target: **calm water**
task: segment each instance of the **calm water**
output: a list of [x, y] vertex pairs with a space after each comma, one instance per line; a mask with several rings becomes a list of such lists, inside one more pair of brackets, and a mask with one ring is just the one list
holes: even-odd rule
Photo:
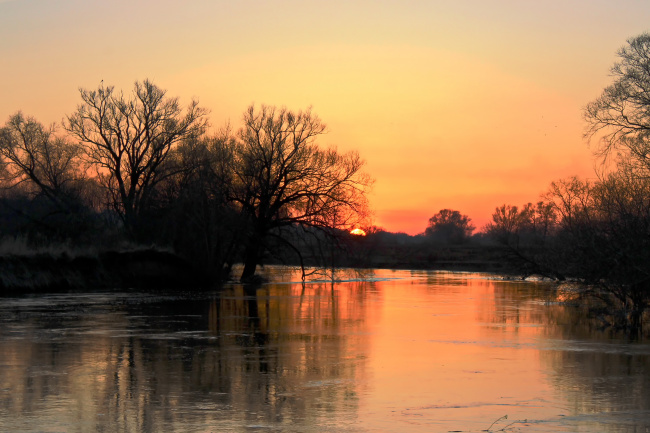
[[553, 301], [553, 286], [547, 283], [501, 281], [482, 274], [396, 271], [376, 271], [361, 275], [340, 275], [345, 281], [334, 284], [313, 282], [302, 286], [297, 275], [275, 271], [274, 282], [247, 294], [240, 285], [228, 286], [225, 291], [201, 294], [148, 294], [136, 293], [72, 294], [0, 299], [0, 431], [25, 432], [424, 432], [472, 431], [571, 432], [650, 432], [650, 344], [625, 341], [580, 324], [574, 310]]

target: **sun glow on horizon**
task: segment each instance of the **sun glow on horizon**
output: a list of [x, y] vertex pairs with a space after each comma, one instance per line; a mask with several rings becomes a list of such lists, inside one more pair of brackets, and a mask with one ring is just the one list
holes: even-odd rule
[[362, 229], [360, 228], [356, 228], [352, 230], [351, 229], [350, 234], [357, 236], [366, 236], [366, 232]]

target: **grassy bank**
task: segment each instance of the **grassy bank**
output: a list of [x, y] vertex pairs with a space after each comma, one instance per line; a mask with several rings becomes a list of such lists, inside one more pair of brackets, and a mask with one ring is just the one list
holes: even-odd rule
[[[197, 289], [214, 286], [204, 272], [188, 261], [170, 251], [149, 247], [121, 246], [108, 251], [100, 251], [95, 248], [75, 248], [62, 245], [53, 245], [38, 249], [30, 248], [21, 242], [5, 242], [0, 245], [0, 294], [37, 293], [77, 290], [138, 289]], [[366, 244], [358, 245], [340, 256], [336, 266], [355, 268], [411, 269], [487, 272], [518, 276], [527, 276], [526, 267], [518, 263], [507, 248], [491, 245], [468, 244], [447, 246], [424, 244]], [[294, 256], [290, 256], [281, 261], [266, 260], [270, 264], [299, 265]], [[305, 260], [307, 266], [323, 267], [323, 263], [316, 260]]]
[[54, 250], [44, 251], [4, 253], [0, 258], [0, 294], [8, 294], [77, 290], [98, 290], [120, 288], [197, 288], [207, 286], [206, 282], [187, 261], [169, 252], [149, 248], [120, 251], [112, 251], [96, 252], [88, 251], [72, 253]]

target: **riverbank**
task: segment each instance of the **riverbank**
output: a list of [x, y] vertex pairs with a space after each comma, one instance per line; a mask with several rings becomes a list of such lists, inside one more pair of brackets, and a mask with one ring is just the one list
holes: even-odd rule
[[199, 275], [189, 262], [172, 253], [149, 248], [124, 251], [109, 251], [76, 255], [64, 252], [59, 254], [45, 253], [38, 253], [26, 255], [10, 255], [0, 256], [0, 293], [4, 294], [45, 292], [79, 290], [98, 290], [118, 288], [195, 288], [207, 286], [206, 279]]
[[[171, 252], [154, 248], [134, 248], [120, 251], [114, 250], [101, 252], [91, 251], [50, 251], [11, 253], [0, 254], [0, 294], [37, 293], [83, 290], [138, 289], [174, 289], [193, 290], [214, 287], [214, 283], [190, 262]], [[340, 264], [344, 267], [386, 269], [407, 269], [485, 272], [519, 277], [527, 275], [508, 255], [508, 250], [501, 248], [489, 248], [466, 245], [425, 250], [414, 248], [401, 248], [395, 251], [387, 249], [377, 250], [361, 259]], [[300, 265], [289, 261], [284, 265]]]

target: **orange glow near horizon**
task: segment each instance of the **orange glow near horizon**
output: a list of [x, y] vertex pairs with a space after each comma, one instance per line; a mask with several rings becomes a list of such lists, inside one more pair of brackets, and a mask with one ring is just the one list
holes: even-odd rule
[[356, 228], [352, 230], [351, 229], [350, 234], [357, 236], [366, 236], [366, 232], [362, 229], [360, 228]]
[[31, 2], [0, 0], [0, 39], [13, 42], [1, 49], [6, 68], [0, 69], [0, 126], [18, 109], [46, 125], [60, 121], [80, 103], [78, 88], [95, 89], [101, 81], [129, 93], [134, 81], [149, 78], [185, 106], [193, 97], [210, 110], [210, 123], [215, 130], [229, 123], [237, 131], [243, 111], [252, 103], [285, 106], [294, 111], [310, 107], [328, 126], [328, 133], [317, 140], [321, 146], [335, 146], [340, 152], [357, 151], [366, 161], [365, 171], [377, 181], [369, 198], [375, 225], [391, 232], [422, 233], [430, 216], [447, 207], [468, 215], [478, 230], [487, 223], [496, 206], [536, 202], [552, 181], [574, 175], [593, 177], [594, 156], [583, 138], [582, 107], [598, 96], [609, 81], [608, 72], [626, 39], [647, 30], [650, 3], [634, 2], [594, 4], [584, 0], [572, 5], [514, 4], [501, 0], [493, 2], [352, 2], [313, 4], [279, 0], [270, 4], [255, 2], [196, 2], [182, 5], [164, 0], [154, 7], [138, 2], [99, 3], [39, 2], [39, 8], [30, 7]]

